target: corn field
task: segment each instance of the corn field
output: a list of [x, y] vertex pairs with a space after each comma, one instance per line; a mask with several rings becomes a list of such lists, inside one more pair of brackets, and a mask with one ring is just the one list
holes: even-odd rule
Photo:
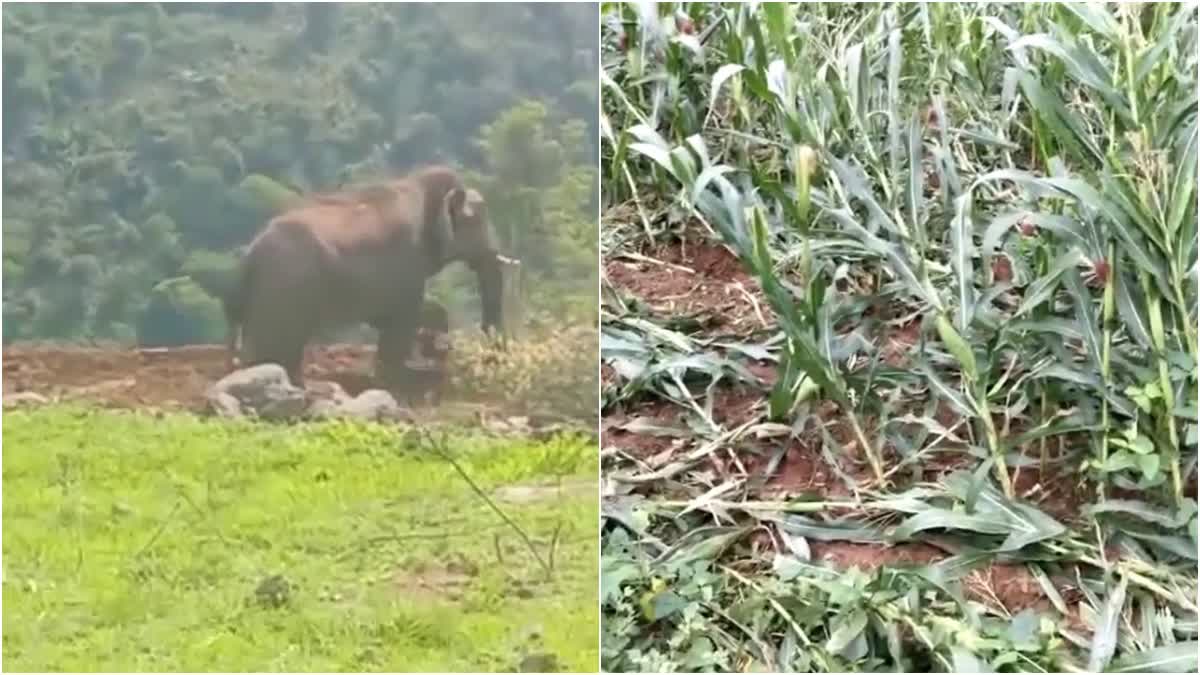
[[602, 220], [603, 666], [608, 671], [1196, 672], [1197, 668], [1197, 20], [1195, 4], [643, 3], [602, 4]]

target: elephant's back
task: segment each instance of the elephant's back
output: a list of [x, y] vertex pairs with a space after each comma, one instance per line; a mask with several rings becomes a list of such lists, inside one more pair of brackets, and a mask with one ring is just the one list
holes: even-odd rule
[[341, 204], [318, 203], [301, 207], [275, 217], [267, 227], [280, 232], [275, 236], [289, 238], [307, 238], [332, 251], [349, 253], [389, 246], [396, 243], [410, 242], [416, 240], [416, 226], [411, 218], [402, 213], [383, 213], [380, 208], [370, 204], [360, 202]]

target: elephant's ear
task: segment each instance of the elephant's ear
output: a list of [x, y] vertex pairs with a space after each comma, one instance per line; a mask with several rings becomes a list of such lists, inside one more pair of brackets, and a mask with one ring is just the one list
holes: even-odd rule
[[457, 229], [458, 221], [465, 215], [464, 210], [466, 203], [467, 195], [467, 191], [460, 187], [455, 187], [446, 194], [444, 201], [443, 216], [446, 222], [452, 231]]

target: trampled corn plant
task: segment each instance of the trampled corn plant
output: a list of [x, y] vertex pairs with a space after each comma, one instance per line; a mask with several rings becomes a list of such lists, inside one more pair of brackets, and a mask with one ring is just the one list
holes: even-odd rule
[[[1110, 585], [1099, 571], [1101, 550], [1037, 509], [1014, 501], [964, 473], [950, 476], [945, 485], [921, 484], [899, 494], [870, 496], [860, 506], [870, 517], [830, 520], [826, 514], [837, 502], [657, 501], [628, 500], [606, 505], [606, 515], [615, 528], [607, 537], [603, 554], [601, 592], [606, 614], [603, 662], [607, 670], [741, 670], [752, 664], [768, 670], [802, 672], [901, 669], [910, 672], [951, 672], [989, 667], [999, 672], [1083, 671], [1083, 646], [1094, 672], [1106, 668], [1119, 644], [1122, 657], [1110, 665], [1119, 672], [1132, 672], [1156, 662], [1187, 670], [1194, 667], [1196, 642], [1176, 637], [1194, 635], [1195, 580], [1187, 565], [1158, 566], [1136, 546], [1129, 547], [1117, 568], [1122, 581]], [[899, 542], [925, 540], [935, 530], [939, 547], [960, 552], [925, 564], [837, 571], [814, 556], [809, 541]], [[993, 617], [969, 597], [970, 586], [992, 561], [1003, 558], [1024, 564], [1055, 610], [1040, 616], [1031, 610]], [[760, 525], [786, 542], [765, 570], [749, 576], [745, 562], [721, 564], [721, 560], [751, 528], [705, 525], [704, 511], [727, 518], [738, 511], [760, 514]], [[1072, 612], [1060, 591], [1064, 572], [1057, 561], [1085, 560], [1094, 567], [1076, 572], [1073, 581], [1087, 598], [1079, 609], [1097, 629], [1092, 642], [1058, 626]], [[1179, 525], [1142, 505], [1114, 502], [1099, 515], [1154, 520], [1168, 528]], [[1122, 631], [1122, 605], [1135, 596], [1143, 614], [1140, 632]], [[1174, 619], [1158, 619], [1151, 597], [1172, 610]], [[688, 533], [668, 546], [672, 529]]]
[[[984, 540], [1010, 532], [1012, 525], [993, 523], [977, 495], [1018, 503], [1019, 472], [1039, 463], [1043, 484], [1080, 465], [1098, 487], [1099, 502], [1088, 510], [1101, 541], [1059, 533], [1005, 553], [1026, 560], [1045, 555], [1099, 572], [1083, 585], [1092, 639], [1069, 639], [1084, 649], [1091, 668], [1127, 671], [1172, 666], [1195, 670], [1195, 502], [1185, 497], [1185, 481], [1193, 473], [1197, 426], [1196, 25], [1194, 6], [1073, 4], [606, 4], [628, 37], [606, 56], [606, 200], [667, 199], [716, 231], [760, 282], [786, 340], [769, 409], [785, 420], [803, 397], [821, 396], [838, 402], [882, 485], [890, 467], [886, 448], [911, 443], [879, 420], [880, 439], [869, 440], [865, 412], [881, 413], [896, 399], [911, 406], [894, 422], [922, 419], [932, 429], [931, 397], [951, 407], [967, 438], [952, 439], [981, 460], [970, 488], [975, 496], [914, 514], [944, 532], [964, 525], [1005, 528], [989, 534], [963, 527]], [[841, 358], [831, 308], [856, 293], [889, 322], [921, 317], [909, 370], [877, 379], [875, 367]], [[754, 652], [765, 629], [704, 615], [735, 633], [714, 640], [715, 652], [727, 668], [738, 648]], [[1056, 666], [1045, 661], [1019, 663], [989, 652], [981, 658], [1000, 671]], [[759, 505], [753, 516], [794, 511], [809, 505], [792, 501]], [[808, 649], [815, 670], [841, 666], [829, 650]], [[674, 36], [703, 36], [696, 46], [665, 53]], [[942, 651], [929, 668], [970, 667]], [[1107, 499], [1105, 485], [1145, 496], [1141, 500]], [[653, 20], [661, 38], [641, 38], [642, 22]], [[747, 507], [747, 502], [710, 503], [720, 513]], [[639, 667], [661, 665], [643, 644]], [[806, 525], [817, 535], [834, 537], [820, 521]], [[844, 288], [847, 268], [866, 282]], [[775, 596], [743, 590], [736, 601]], [[980, 478], [993, 472], [999, 491]]]
[[[710, 220], [761, 279], [795, 350], [780, 365], [784, 389], [801, 373], [838, 399], [844, 389], [819, 357], [813, 322], [822, 288], [810, 254], [817, 240], [849, 235], [909, 302], [929, 314], [929, 330], [957, 366], [952, 378], [930, 358], [921, 367], [929, 387], [977, 426], [975, 436], [1007, 494], [1012, 492], [1008, 460], [1027, 443], [1038, 442], [1045, 468], [1048, 438], [1091, 430], [1095, 438], [1094, 468], [1103, 474], [1135, 469], [1145, 488], [1165, 469], [1177, 500], [1182, 497], [1182, 452], [1195, 425], [1195, 354], [1195, 286], [1186, 275], [1195, 268], [1195, 90], [1193, 82], [1195, 27], [1188, 13], [1156, 8], [1151, 16], [1110, 17], [1103, 9], [1043, 9], [987, 15], [974, 9], [925, 7], [855, 13], [821, 9], [811, 21], [798, 21], [791, 5], [710, 9], [705, 19], [737, 28], [716, 33], [702, 62], [663, 64], [669, 77], [690, 80], [721, 50], [740, 59], [714, 68], [705, 120], [745, 121], [752, 126], [738, 137], [756, 145], [764, 160], [745, 165], [749, 181], [709, 156], [709, 127], [675, 145], [658, 133], [663, 121], [652, 116], [626, 130], [626, 149], [645, 157], [660, 175], [678, 179], [677, 194]], [[810, 285], [801, 300], [778, 283], [778, 252], [789, 240], [802, 247], [800, 278]], [[1014, 232], [1043, 237], [1039, 261], [1010, 250]], [[1023, 434], [1008, 433], [1009, 409], [1026, 410], [1032, 400], [1033, 421]], [[998, 279], [993, 268], [1004, 262], [1038, 274], [1035, 280]], [[966, 86], [968, 72], [999, 72], [1005, 77]], [[916, 97], [900, 83], [923, 78], [935, 85]], [[1012, 26], [1048, 24], [1059, 34], [1022, 34]], [[825, 171], [821, 186], [811, 184], [813, 157]], [[816, 37], [818, 24], [840, 29], [823, 42]], [[1104, 288], [1099, 306], [1084, 279]], [[995, 101], [1005, 114], [981, 117]], [[1014, 139], [1036, 148], [1023, 158]], [[1060, 23], [1049, 23], [1045, 13], [1066, 15]], [[912, 58], [918, 49], [930, 51], [930, 59]], [[1050, 176], [1031, 170], [1058, 167]], [[1040, 81], [1060, 73], [1052, 87]], [[774, 119], [779, 130], [762, 128]]]

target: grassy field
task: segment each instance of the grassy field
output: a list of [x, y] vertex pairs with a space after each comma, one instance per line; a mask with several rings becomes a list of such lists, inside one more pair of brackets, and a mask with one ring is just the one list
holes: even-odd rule
[[1195, 672], [1197, 668], [1197, 25], [1195, 4], [1037, 3], [604, 3], [603, 16], [602, 425], [602, 667], [607, 671]]
[[4, 669], [55, 671], [495, 671], [525, 667], [595, 672], [598, 656], [595, 452], [592, 441], [560, 437], [545, 441], [456, 436], [448, 444], [469, 475], [528, 532], [543, 559], [552, 557], [551, 581], [520, 540], [447, 464], [410, 438], [382, 427], [337, 423], [288, 427], [208, 421], [190, 416], [49, 407], [5, 412], [3, 423]]

